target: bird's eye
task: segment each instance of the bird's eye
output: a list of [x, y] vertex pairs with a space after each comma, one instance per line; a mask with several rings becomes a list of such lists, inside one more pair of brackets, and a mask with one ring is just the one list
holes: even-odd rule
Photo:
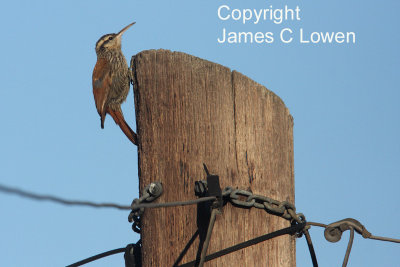
[[113, 37], [111, 36], [107, 39], [109, 40], [113, 40]]

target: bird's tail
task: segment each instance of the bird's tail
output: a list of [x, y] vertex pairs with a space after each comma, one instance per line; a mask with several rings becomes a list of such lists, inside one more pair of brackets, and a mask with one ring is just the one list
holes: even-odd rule
[[138, 145], [137, 137], [136, 133], [132, 130], [126, 122], [123, 115], [121, 110], [116, 111], [111, 109], [108, 109], [108, 112], [114, 120], [116, 124], [117, 124], [128, 138], [134, 145]]
[[106, 115], [105, 111], [103, 115], [102, 113], [100, 116], [101, 124], [101, 129], [104, 129], [104, 123]]

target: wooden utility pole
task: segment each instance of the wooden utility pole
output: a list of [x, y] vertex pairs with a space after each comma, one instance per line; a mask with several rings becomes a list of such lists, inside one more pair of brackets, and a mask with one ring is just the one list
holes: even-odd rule
[[[153, 181], [162, 181], [165, 193], [155, 202], [165, 202], [195, 199], [193, 182], [207, 179], [202, 164], [205, 163], [212, 174], [219, 175], [222, 188], [229, 186], [247, 190], [282, 201], [294, 202], [293, 137], [293, 120], [282, 100], [272, 92], [241, 74], [225, 67], [184, 53], [161, 50], [148, 50], [136, 55], [133, 72], [136, 82], [134, 90], [137, 122], [140, 190]], [[195, 205], [182, 207], [147, 209], [142, 219], [143, 266], [172, 266], [195, 233], [202, 216]], [[288, 221], [255, 208], [245, 209], [235, 207], [228, 203], [216, 220], [207, 254], [212, 253], [236, 244], [291, 225]], [[295, 237], [285, 235], [227, 255], [205, 263], [206, 266], [295, 266]], [[199, 238], [196, 238], [179, 264], [195, 260], [198, 253]]]

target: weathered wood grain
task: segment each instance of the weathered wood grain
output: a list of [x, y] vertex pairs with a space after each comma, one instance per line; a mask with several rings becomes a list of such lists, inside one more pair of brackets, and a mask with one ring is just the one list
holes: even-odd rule
[[[158, 201], [162, 202], [194, 199], [194, 182], [206, 178], [202, 165], [206, 164], [211, 173], [220, 175], [221, 187], [230, 186], [241, 188], [279, 200], [286, 200], [294, 202], [294, 190], [292, 118], [281, 99], [273, 93], [245, 76], [220, 65], [183, 53], [164, 50], [150, 50], [139, 53], [134, 60], [134, 74], [136, 85], [134, 89], [138, 139], [140, 191], [152, 181], [161, 181], [164, 186], [164, 193]], [[143, 220], [142, 230], [143, 252], [143, 266], [172, 266], [185, 246], [197, 229], [197, 209], [196, 205], [181, 207], [146, 210]], [[247, 210], [233, 207], [229, 204], [223, 208], [223, 213], [217, 217], [209, 248], [207, 254], [290, 225], [286, 220], [256, 209]], [[295, 242], [293, 237], [283, 236], [205, 263], [206, 266], [295, 266]], [[181, 262], [185, 263], [194, 260], [198, 252], [198, 237]]]

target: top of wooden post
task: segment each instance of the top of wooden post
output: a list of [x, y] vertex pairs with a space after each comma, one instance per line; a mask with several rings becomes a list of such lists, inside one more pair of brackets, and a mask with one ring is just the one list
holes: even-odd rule
[[[249, 190], [256, 194], [264, 195], [281, 201], [286, 200], [294, 203], [293, 140], [293, 120], [282, 100], [272, 92], [245, 76], [224, 66], [183, 53], [164, 50], [149, 50], [138, 53], [133, 62], [133, 72], [135, 79], [134, 91], [138, 139], [139, 169], [140, 190], [153, 181], [162, 181], [165, 192], [157, 201], [164, 202], [194, 199], [194, 181], [206, 179], [202, 163], [206, 164], [211, 173], [219, 175], [222, 188], [228, 186]], [[143, 266], [172, 266], [202, 223], [208, 222], [196, 205], [181, 207], [146, 210], [142, 220]], [[258, 209], [243, 209], [227, 204], [217, 218], [211, 239], [208, 254], [290, 225], [288, 221]], [[208, 262], [204, 266], [295, 266], [295, 246], [294, 237], [282, 236]], [[190, 247], [180, 263], [186, 263], [199, 257], [199, 237]]]

